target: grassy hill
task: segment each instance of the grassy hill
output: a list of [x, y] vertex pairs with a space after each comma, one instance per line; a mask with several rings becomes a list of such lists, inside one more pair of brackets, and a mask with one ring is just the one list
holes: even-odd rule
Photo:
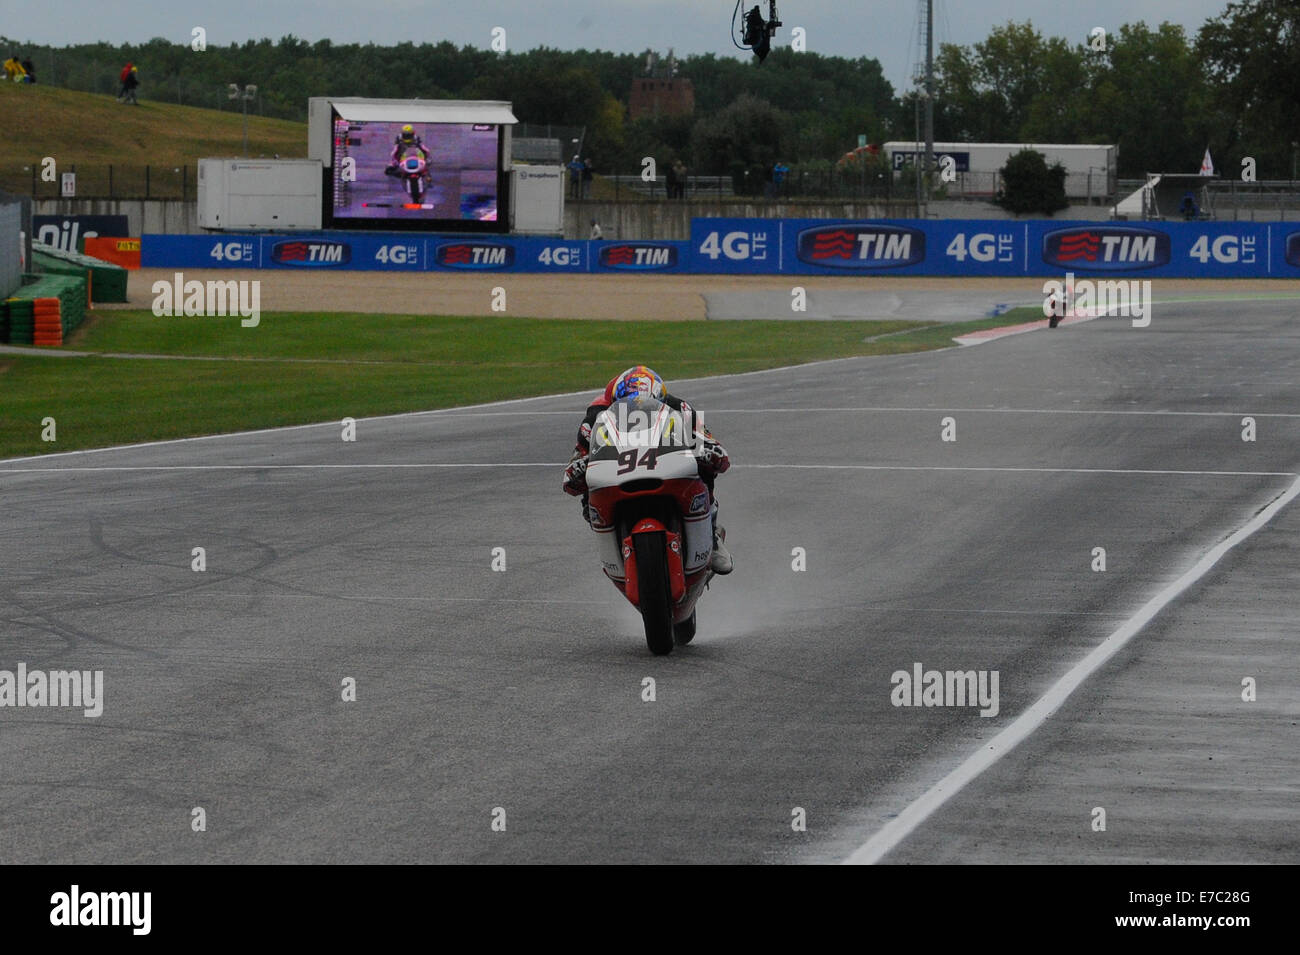
[[[54, 156], [59, 173], [76, 166], [79, 196], [106, 194], [108, 165], [114, 165], [114, 195], [143, 195], [143, 168], [151, 165], [151, 194], [179, 193], [179, 184], [172, 190], [173, 170], [189, 166], [189, 188], [192, 197], [199, 157], [243, 156], [243, 116], [238, 113], [149, 101], [146, 87], [139, 106], [122, 105], [110, 96], [43, 86], [0, 82], [0, 127], [4, 132], [4, 147], [0, 152], [0, 188], [24, 194], [31, 193], [31, 166], [39, 167], [43, 157]], [[307, 156], [307, 128], [305, 124], [250, 115], [248, 119], [248, 156], [298, 158]], [[57, 196], [57, 183], [38, 182], [37, 195]]]

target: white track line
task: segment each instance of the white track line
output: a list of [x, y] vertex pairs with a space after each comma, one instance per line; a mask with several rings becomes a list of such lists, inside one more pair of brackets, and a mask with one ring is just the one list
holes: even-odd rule
[[[7, 459], [0, 459], [0, 463], [43, 460], [59, 457], [127, 450], [203, 441], [211, 441], [316, 428], [338, 428], [341, 419], [332, 419], [327, 421], [188, 437], [101, 447]], [[583, 395], [590, 396], [596, 393], [595, 388], [579, 391], [497, 401], [449, 408], [381, 415], [355, 419], [359, 422], [418, 417], [442, 416], [453, 410], [463, 411], [556, 398], [570, 397]]]
[[[18, 596], [93, 597], [103, 599], [139, 600], [146, 599], [299, 599], [374, 602], [391, 601], [545, 603], [590, 605], [590, 601], [547, 598], [517, 598], [438, 596], [416, 596], [371, 594], [359, 595], [338, 593], [326, 594], [267, 592], [254, 594], [215, 591], [154, 592], [130, 594], [117, 589], [111, 591], [55, 590], [19, 587], [9, 592]], [[829, 605], [816, 608], [829, 611], [858, 610], [886, 613], [946, 614], [951, 615], [1084, 616], [1125, 617], [1123, 612], [1068, 611], [1047, 609], [1039, 610], [1013, 610], [969, 608], [922, 608], [867, 605]]]
[[[1004, 408], [902, 407], [882, 407], [707, 409], [708, 415], [725, 414], [768, 414], [883, 413], [887, 412], [961, 414], [980, 413], [1003, 414], [1151, 416], [1221, 417], [1236, 417], [1248, 415], [1257, 418], [1300, 418], [1300, 413], [1283, 413], [1215, 411], [1048, 409]], [[575, 416], [573, 411], [532, 411], [496, 412], [462, 411], [448, 408], [442, 417], [490, 417]]]
[[[0, 468], [0, 474], [49, 473], [140, 472], [266, 471], [287, 470], [393, 470], [500, 468], [563, 468], [563, 462], [359, 463], [351, 464], [261, 464], [30, 467]], [[821, 470], [1009, 473], [1143, 475], [1229, 477], [1296, 477], [1296, 472], [1278, 471], [1237, 471], [1044, 467], [865, 465], [853, 464], [739, 464], [731, 469], [780, 470]]]
[[330, 594], [323, 595], [313, 594], [203, 592], [197, 591], [182, 593], [163, 592], [132, 594], [123, 594], [119, 589], [110, 592], [92, 591], [60, 591], [25, 589], [20, 588], [11, 592], [17, 595], [71, 596], [88, 596], [97, 598], [130, 601], [148, 599], [289, 599], [334, 600], [349, 602], [462, 602], [528, 604], [557, 604], [590, 606], [591, 600], [580, 600], [545, 598], [514, 598], [494, 597], [371, 595]]
[[848, 864], [874, 864], [893, 850], [924, 821], [967, 785], [1028, 737], [1054, 713], [1081, 684], [1122, 648], [1171, 602], [1208, 572], [1226, 553], [1265, 525], [1300, 493], [1299, 478], [1288, 489], [1237, 531], [1214, 547], [1187, 571], [1144, 604], [1138, 612], [1077, 663], [1040, 698], [1015, 720], [879, 830], [844, 861]]
[[[712, 410], [710, 414], [838, 413], [875, 412], [1003, 413], [1022, 414], [1139, 415], [1176, 416], [1235, 416], [1249, 414], [1256, 418], [1300, 418], [1299, 413], [1137, 411], [1066, 409], [1026, 409], [894, 407], [858, 407], [854, 408], [824, 408], [728, 409]], [[326, 421], [161, 440], [2, 459], [0, 463], [8, 463], [145, 448], [201, 441], [212, 441], [316, 428], [338, 428], [339, 420], [331, 419]], [[469, 417], [475, 414], [490, 414], [476, 409], [579, 396], [593, 396], [599, 389], [594, 387], [577, 391], [503, 400], [456, 407], [356, 418], [358, 422], [378, 421], [417, 417]], [[869, 360], [873, 358], [912, 357], [918, 355], [938, 355], [957, 350], [939, 350], [893, 356], [853, 356], [760, 370], [678, 380], [685, 382], [707, 381], [786, 372], [796, 372], [826, 364]], [[497, 412], [496, 415], [570, 415], [574, 412], [536, 412], [522, 410], [514, 412]]]
[[740, 464], [732, 467], [746, 469], [843, 470], [888, 471], [980, 472], [1013, 473], [1062, 473], [1085, 474], [1217, 476], [1282, 477], [1296, 477], [1296, 472], [1186, 470], [1164, 469], [1128, 469], [1049, 467], [965, 466], [930, 466], [834, 464]]
[[[1, 463], [116, 451], [200, 441], [209, 441], [314, 428], [339, 427], [338, 418], [326, 421], [196, 436], [93, 448], [8, 459], [0, 459]], [[450, 412], [518, 404], [542, 400], [580, 396], [592, 397], [600, 392], [599, 384], [581, 390], [494, 401], [455, 407], [356, 418], [357, 422], [446, 415]], [[708, 381], [801, 371], [821, 365], [870, 360], [874, 358], [908, 357], [916, 355], [938, 355], [947, 350], [940, 349], [928, 352], [907, 353], [897, 356], [849, 356], [759, 370], [680, 379], [675, 380], [682, 382]]]
[[1167, 416], [1207, 417], [1235, 417], [1247, 415], [1257, 418], [1300, 418], [1300, 413], [1282, 413], [1215, 411], [1122, 410], [996, 408], [908, 407], [862, 407], [821, 408], [707, 409], [709, 415], [720, 414], [851, 413], [877, 413], [882, 412], [966, 414], [971, 413], [1069, 415]]
[[44, 468], [39, 467], [17, 468], [0, 468], [0, 473], [121, 472], [218, 471], [331, 470], [369, 470], [491, 468], [563, 468], [564, 462], [525, 462], [519, 463], [487, 462], [479, 463], [457, 462], [453, 463], [367, 463], [345, 464], [253, 464], [207, 465], [97, 466], [75, 466]]

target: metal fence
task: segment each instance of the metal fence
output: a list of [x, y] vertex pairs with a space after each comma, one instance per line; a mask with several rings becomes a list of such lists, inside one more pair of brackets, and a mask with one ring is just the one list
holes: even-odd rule
[[[1106, 170], [1099, 167], [1087, 172], [1067, 172], [1064, 185], [1066, 198], [1073, 200], [1080, 200], [1086, 203], [1113, 201], [1118, 189], [1118, 180], [1108, 174]], [[1003, 188], [999, 172], [958, 172], [954, 173], [955, 179], [948, 183], [937, 177], [934, 193], [950, 198], [992, 199]]]
[[[668, 194], [667, 178], [661, 175], [647, 181], [639, 174], [620, 174], [601, 177], [606, 189], [601, 198], [609, 198], [608, 192], [611, 187], [614, 191], [613, 199], [630, 199], [663, 200], [671, 198]], [[716, 198], [726, 198], [734, 195], [731, 178], [720, 176], [687, 176], [683, 194], [677, 198], [685, 199]]]
[[0, 166], [0, 189], [37, 199], [62, 198], [60, 178], [64, 172], [76, 173], [75, 199], [137, 199], [146, 198], [187, 200], [197, 198], [196, 172], [188, 165], [176, 166], [120, 164], [93, 164], [81, 163], [58, 167], [56, 181], [46, 181], [42, 176], [42, 165], [38, 159], [27, 163], [6, 163]]
[[1292, 180], [1259, 181], [1251, 183], [1241, 182], [1235, 179], [1211, 181], [1207, 189], [1211, 216], [1216, 219], [1264, 219], [1275, 218], [1282, 220], [1300, 214], [1300, 181]]
[[660, 175], [648, 180], [640, 173], [603, 175], [604, 189], [596, 198], [660, 200], [727, 198], [740, 197], [777, 200], [796, 199], [819, 199], [910, 198], [914, 193], [907, 184], [901, 184], [885, 175], [874, 181], [868, 175], [830, 170], [792, 170], [780, 184], [768, 178], [762, 166], [736, 170], [729, 175], [687, 175], [681, 190], [676, 197], [670, 196], [667, 175]]
[[574, 155], [585, 149], [586, 128], [582, 126], [569, 126], [520, 122], [514, 126], [511, 133], [512, 137], [555, 140], [560, 142], [562, 161], [567, 161]]
[[[798, 199], [820, 200], [829, 199], [913, 199], [917, 190], [916, 173], [910, 166], [894, 173], [877, 168], [792, 167], [779, 184], [766, 167], [750, 166], [736, 169], [726, 176], [688, 176], [684, 198], [699, 198], [739, 196], [775, 200]], [[1000, 176], [994, 172], [958, 172], [952, 183], [935, 178], [932, 197], [937, 199], [991, 200], [1001, 188]], [[1114, 200], [1117, 182], [1101, 169], [1090, 172], [1067, 174], [1066, 197], [1078, 201], [1107, 203]], [[666, 177], [661, 175], [647, 182], [638, 174], [621, 174], [602, 177], [622, 195], [631, 198], [668, 199]]]
[[[1184, 191], [1193, 185], [1201, 210], [1201, 218], [1222, 221], [1294, 221], [1300, 218], [1300, 180], [1270, 180], [1246, 182], [1231, 178], [1221, 179], [1207, 177], [1205, 181], [1192, 184], [1185, 183], [1177, 186], [1175, 191]], [[1118, 182], [1118, 198], [1124, 199], [1146, 185], [1146, 179], [1123, 179]], [[1179, 218], [1172, 208], [1148, 212], [1147, 218]]]

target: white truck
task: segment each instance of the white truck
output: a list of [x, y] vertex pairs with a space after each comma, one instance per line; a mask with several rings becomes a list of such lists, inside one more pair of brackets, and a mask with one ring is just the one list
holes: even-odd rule
[[[1067, 169], [1065, 188], [1067, 198], [1084, 199], [1113, 196], [1117, 190], [1118, 150], [1117, 145], [1080, 144], [983, 143], [934, 142], [936, 185], [946, 186], [949, 196], [994, 196], [1000, 187], [998, 172], [1012, 155], [1028, 148], [1043, 153], [1049, 166], [1059, 162]], [[925, 146], [913, 141], [886, 142], [883, 147], [895, 173], [924, 154]], [[951, 179], [944, 175], [944, 157], [951, 157], [952, 162], [947, 165]]]
[[198, 165], [198, 203], [199, 225], [203, 229], [229, 231], [290, 230], [319, 230], [322, 223], [322, 163], [317, 160], [292, 159], [284, 160], [202, 158]]

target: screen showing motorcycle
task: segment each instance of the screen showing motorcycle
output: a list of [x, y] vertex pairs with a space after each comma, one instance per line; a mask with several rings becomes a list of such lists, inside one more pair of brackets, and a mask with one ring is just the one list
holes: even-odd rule
[[385, 226], [410, 221], [437, 228], [437, 223], [497, 223], [498, 213], [500, 127], [494, 124], [471, 124], [345, 120], [335, 114], [333, 124], [333, 184], [332, 212], [334, 220], [386, 220]]

